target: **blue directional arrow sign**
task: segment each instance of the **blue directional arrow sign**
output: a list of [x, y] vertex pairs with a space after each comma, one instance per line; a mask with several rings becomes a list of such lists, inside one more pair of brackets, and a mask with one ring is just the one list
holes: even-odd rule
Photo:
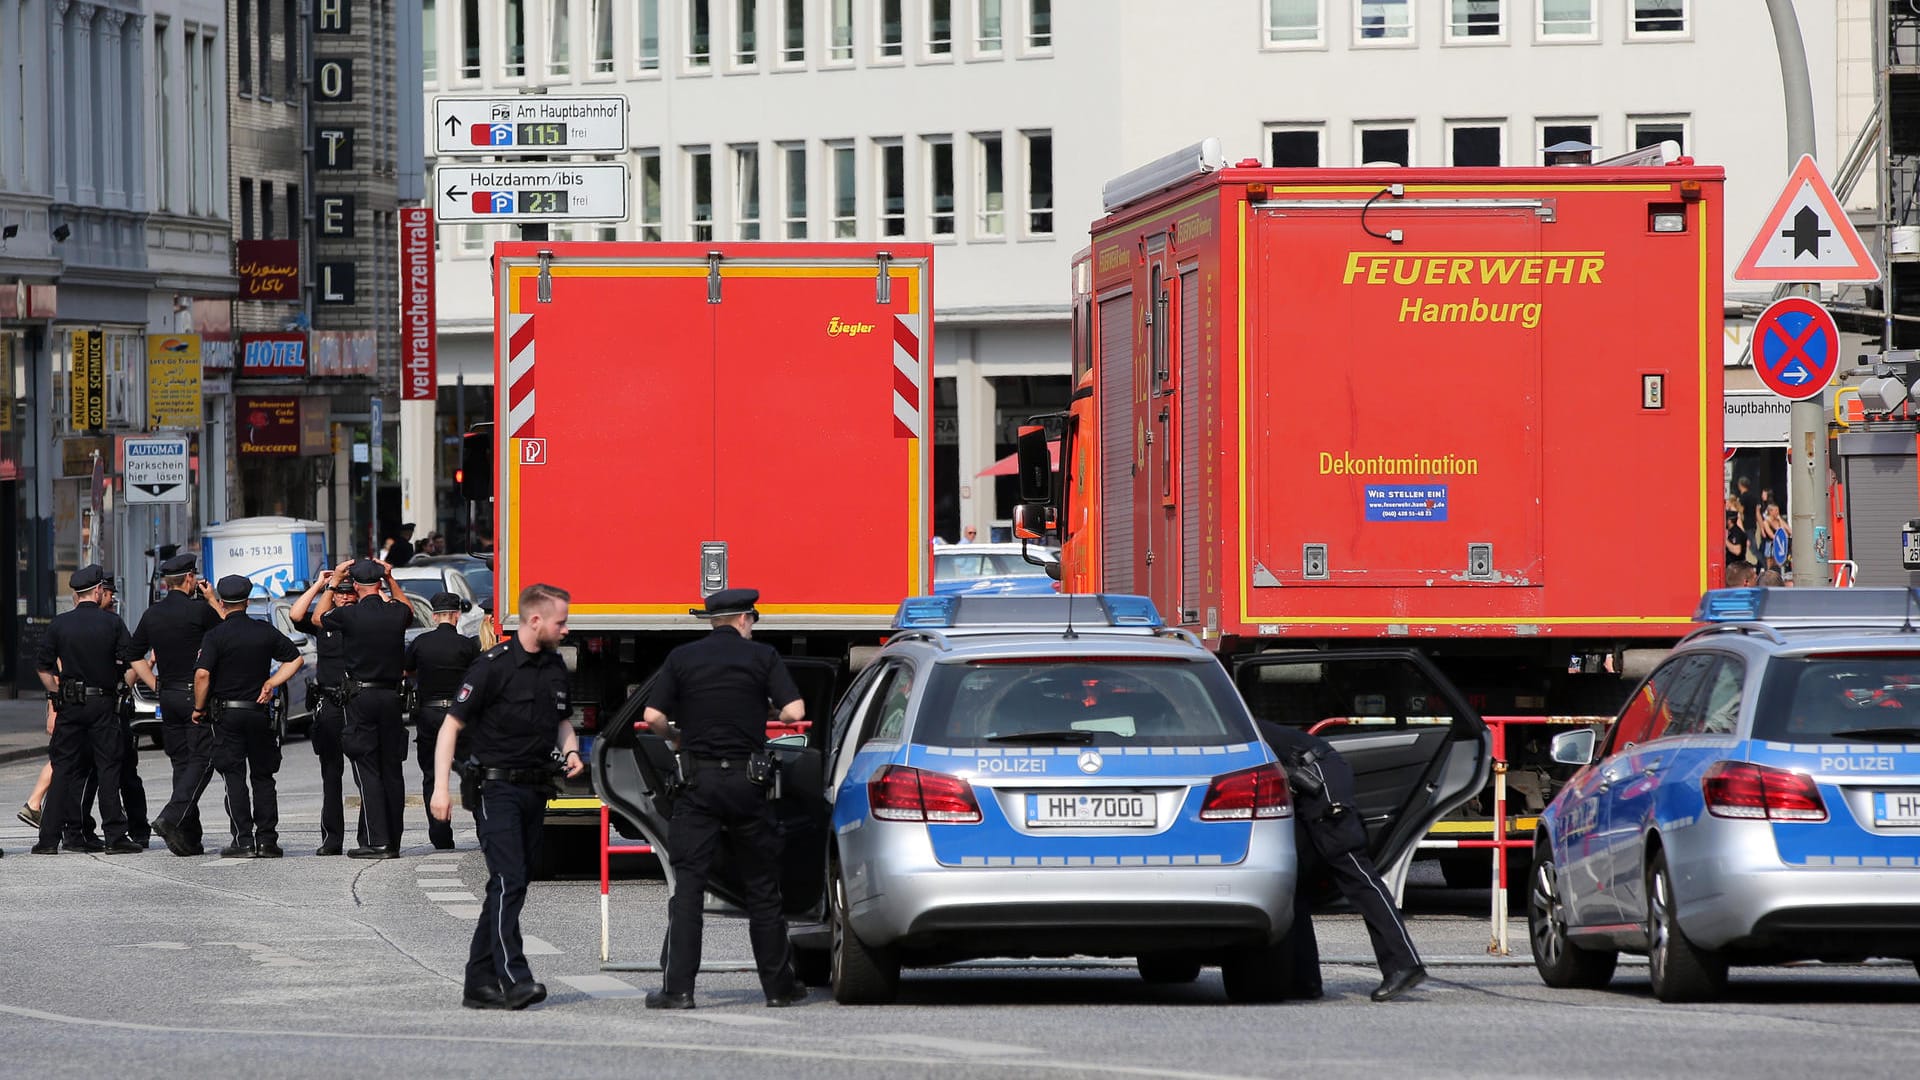
[[1802, 297], [1788, 297], [1771, 304], [1756, 322], [1753, 355], [1757, 372], [1767, 387], [1788, 400], [1804, 400], [1818, 396], [1835, 375], [1840, 348], [1838, 331], [1830, 314], [1820, 304]]

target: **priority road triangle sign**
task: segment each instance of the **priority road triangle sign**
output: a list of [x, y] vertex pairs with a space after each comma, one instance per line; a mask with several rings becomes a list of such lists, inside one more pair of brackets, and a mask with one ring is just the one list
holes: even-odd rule
[[1877, 281], [1881, 272], [1810, 155], [1802, 155], [1747, 252], [1732, 275], [1735, 280], [1824, 283]]

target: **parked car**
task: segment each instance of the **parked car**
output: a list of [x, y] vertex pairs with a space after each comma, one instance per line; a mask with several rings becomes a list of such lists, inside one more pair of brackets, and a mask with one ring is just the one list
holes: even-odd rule
[[457, 627], [462, 634], [476, 637], [485, 615], [480, 609], [480, 599], [493, 596], [493, 571], [484, 561], [469, 555], [443, 555], [439, 556], [417, 556], [404, 566], [394, 568], [393, 575], [405, 591], [424, 600], [441, 591], [453, 592], [472, 606], [461, 615]]
[[[918, 597], [902, 603], [892, 638], [838, 699], [806, 733], [769, 744], [783, 766], [775, 811], [782, 840], [782, 885], [798, 972], [846, 1003], [890, 1001], [902, 969], [983, 957], [1124, 956], [1152, 983], [1192, 982], [1204, 966], [1219, 965], [1230, 1001], [1272, 1001], [1292, 993], [1286, 953], [1296, 869], [1287, 782], [1227, 673], [1193, 634], [1165, 628], [1146, 597], [1055, 595], [1044, 597]], [[1276, 655], [1260, 679], [1289, 721], [1353, 712], [1355, 692], [1391, 727], [1349, 733], [1345, 751], [1357, 774], [1374, 855], [1389, 863], [1407, 854], [1433, 821], [1481, 787], [1491, 763], [1486, 726], [1416, 653], [1384, 649], [1347, 657]], [[593, 752], [594, 781], [617, 816], [665, 856], [673, 760], [666, 745], [638, 724], [644, 686], [603, 733]], [[736, 905], [744, 903], [740, 881], [724, 861], [715, 866], [709, 890]], [[1405, 724], [1414, 700], [1428, 724]]]
[[1721, 995], [1731, 965], [1891, 957], [1920, 962], [1920, 728], [1920, 611], [1907, 589], [1727, 589], [1706, 594], [1696, 617], [1707, 624], [1688, 636], [1641, 685], [1602, 737], [1587, 729], [1555, 737], [1555, 759], [1584, 766], [1551, 803], [1539, 822], [1528, 908], [1533, 957], [1542, 979], [1554, 987], [1605, 987], [1622, 952], [1647, 953], [1654, 995], [1665, 1001], [1704, 1001]]
[[[311, 696], [311, 686], [317, 671], [317, 646], [310, 636], [293, 628], [290, 610], [293, 602], [286, 598], [257, 594], [249, 599], [247, 613], [252, 618], [268, 622], [294, 642], [304, 659], [301, 668], [275, 698], [272, 708], [277, 724], [285, 735], [305, 734], [311, 727], [316, 703]], [[134, 686], [134, 714], [131, 727], [136, 738], [148, 738], [155, 747], [163, 747], [164, 732], [157, 695], [136, 679]]]
[[1028, 551], [1045, 562], [1039, 566], [1022, 557], [1022, 544], [1015, 542], [940, 545], [934, 548], [934, 595], [1045, 595], [1058, 593], [1058, 582], [1048, 573], [1045, 563], [1058, 564], [1058, 550], [1028, 545]]

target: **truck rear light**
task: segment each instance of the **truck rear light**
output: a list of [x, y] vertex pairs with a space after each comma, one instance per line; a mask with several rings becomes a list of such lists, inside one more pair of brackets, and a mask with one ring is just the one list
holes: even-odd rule
[[1716, 817], [1785, 821], [1822, 822], [1829, 818], [1823, 800], [1813, 779], [1805, 774], [1744, 762], [1722, 760], [1709, 768], [1701, 782], [1708, 811]]
[[599, 723], [598, 705], [585, 705], [580, 708], [581, 727], [587, 731], [597, 731]]
[[1655, 233], [1681, 233], [1686, 231], [1686, 213], [1683, 205], [1675, 204], [1654, 204], [1649, 207], [1649, 231]]
[[1277, 765], [1269, 763], [1216, 777], [1212, 782], [1203, 800], [1199, 816], [1203, 821], [1224, 821], [1278, 818], [1291, 815], [1290, 798], [1285, 776]]
[[979, 823], [983, 818], [970, 783], [961, 777], [899, 765], [882, 766], [868, 784], [871, 813], [878, 820], [962, 824]]

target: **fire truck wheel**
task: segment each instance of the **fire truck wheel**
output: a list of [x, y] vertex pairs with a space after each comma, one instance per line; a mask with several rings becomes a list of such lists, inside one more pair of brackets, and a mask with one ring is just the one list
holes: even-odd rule
[[1530, 943], [1537, 971], [1546, 985], [1556, 988], [1601, 989], [1610, 982], [1618, 962], [1618, 952], [1583, 949], [1569, 941], [1566, 929], [1566, 915], [1550, 847], [1544, 841], [1537, 846], [1533, 859], [1527, 907]]
[[1160, 953], [1141, 955], [1136, 961], [1142, 979], [1151, 984], [1184, 984], [1194, 982], [1199, 976], [1202, 966], [1199, 960], [1183, 954]]

